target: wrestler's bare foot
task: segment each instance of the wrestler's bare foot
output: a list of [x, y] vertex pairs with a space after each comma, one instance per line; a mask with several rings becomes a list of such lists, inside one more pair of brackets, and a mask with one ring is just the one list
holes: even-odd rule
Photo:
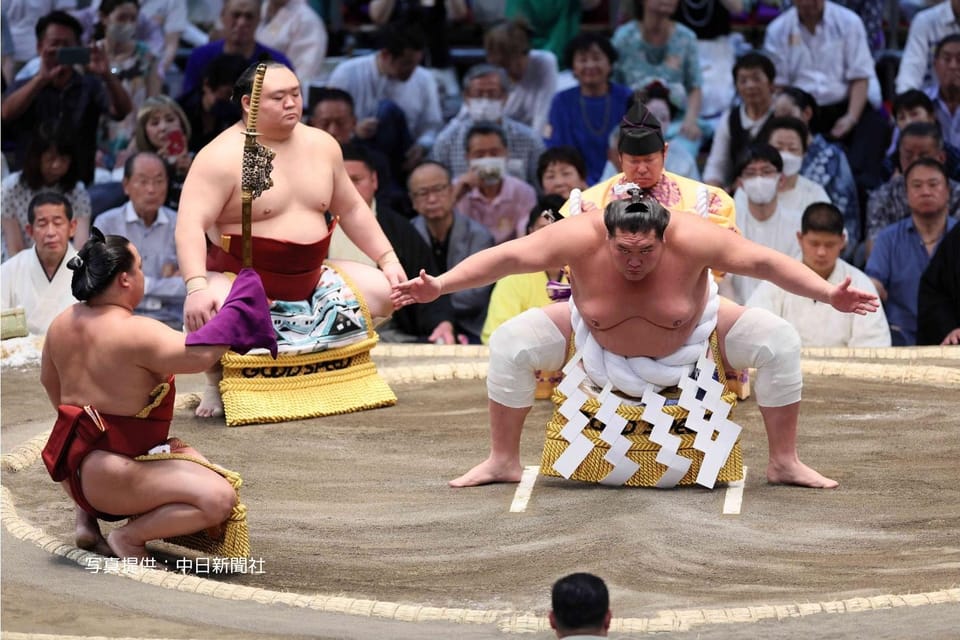
[[107, 537], [107, 542], [114, 555], [120, 558], [130, 558], [149, 559], [150, 557], [146, 550], [145, 545], [128, 539], [123, 526], [110, 532]]
[[838, 486], [838, 482], [828, 478], [803, 463], [799, 459], [795, 459], [791, 462], [785, 463], [770, 461], [766, 471], [768, 482], [775, 484], [786, 484], [816, 488], [834, 488]]
[[456, 479], [449, 481], [449, 486], [457, 488], [476, 486], [495, 483], [519, 482], [522, 476], [522, 468], [518, 460], [513, 459], [502, 462], [490, 457]]
[[205, 385], [200, 403], [195, 411], [195, 416], [204, 418], [215, 417], [222, 417], [224, 414], [223, 405], [219, 387], [209, 383]]
[[98, 521], [92, 516], [77, 507], [75, 534], [75, 543], [78, 548], [93, 552], [108, 557], [113, 555], [112, 551], [100, 530]]

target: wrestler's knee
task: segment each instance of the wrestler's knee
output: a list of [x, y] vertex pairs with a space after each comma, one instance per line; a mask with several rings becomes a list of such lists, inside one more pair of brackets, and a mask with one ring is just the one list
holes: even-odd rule
[[489, 344], [490, 358], [487, 380], [488, 395], [494, 401], [512, 408], [532, 407], [536, 388], [535, 370], [557, 370], [562, 368], [566, 345], [566, 339], [557, 327], [541, 309], [531, 309], [503, 323], [492, 333]]
[[801, 341], [797, 332], [791, 324], [779, 317], [762, 309], [748, 308], [731, 328], [726, 339], [726, 352], [731, 365], [737, 368], [753, 367], [757, 369], [757, 378], [754, 386], [759, 404], [765, 407], [776, 407], [788, 405], [799, 401], [801, 397], [802, 381], [800, 358]]
[[221, 476], [217, 475], [217, 481], [209, 483], [196, 506], [206, 515], [209, 527], [223, 522], [230, 517], [237, 500], [236, 492], [227, 480]]

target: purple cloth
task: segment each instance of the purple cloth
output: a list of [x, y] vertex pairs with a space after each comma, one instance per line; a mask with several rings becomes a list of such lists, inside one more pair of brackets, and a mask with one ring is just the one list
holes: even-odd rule
[[251, 268], [243, 268], [234, 281], [229, 294], [219, 310], [204, 326], [188, 335], [185, 342], [186, 346], [229, 344], [233, 351], [244, 354], [254, 348], [268, 348], [274, 360], [278, 356], [278, 346], [266, 296], [260, 276]]

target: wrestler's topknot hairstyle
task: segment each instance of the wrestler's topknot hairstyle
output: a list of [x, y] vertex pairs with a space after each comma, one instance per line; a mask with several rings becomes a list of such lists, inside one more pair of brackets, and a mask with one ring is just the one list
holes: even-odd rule
[[231, 101], [239, 107], [241, 106], [241, 100], [244, 95], [251, 95], [258, 65], [262, 63], [266, 65], [266, 69], [277, 68], [288, 68], [285, 64], [271, 59], [265, 59], [250, 64], [236, 80], [231, 97]]
[[134, 255], [130, 248], [130, 243], [127, 238], [117, 235], [105, 235], [97, 228], [92, 226], [89, 238], [78, 254], [67, 263], [67, 267], [73, 271], [71, 286], [72, 294], [77, 300], [86, 301], [104, 292], [119, 273], [131, 271], [134, 265]]
[[630, 189], [630, 198], [612, 201], [608, 204], [604, 212], [604, 223], [609, 237], [613, 238], [617, 230], [629, 233], [646, 233], [653, 230], [659, 240], [663, 240], [665, 230], [670, 220], [670, 212], [655, 199], [644, 194], [638, 189]]

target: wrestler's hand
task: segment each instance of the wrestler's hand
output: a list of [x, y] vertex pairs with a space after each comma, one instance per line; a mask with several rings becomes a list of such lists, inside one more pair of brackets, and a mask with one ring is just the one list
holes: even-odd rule
[[391, 294], [391, 299], [396, 309], [415, 303], [427, 303], [437, 299], [442, 294], [442, 283], [439, 277], [435, 277], [428, 274], [422, 268], [418, 277], [395, 285]]
[[208, 288], [195, 291], [186, 296], [184, 303], [184, 323], [188, 332], [192, 332], [197, 330], [204, 326], [216, 312], [215, 300], [213, 294]]
[[879, 301], [876, 295], [850, 287], [851, 281], [851, 277], [847, 276], [845, 280], [832, 290], [829, 297], [830, 304], [839, 311], [854, 313], [861, 315], [874, 312], [879, 308]]
[[392, 288], [401, 283], [406, 281], [407, 279], [406, 273], [399, 262], [386, 262], [381, 269]]

